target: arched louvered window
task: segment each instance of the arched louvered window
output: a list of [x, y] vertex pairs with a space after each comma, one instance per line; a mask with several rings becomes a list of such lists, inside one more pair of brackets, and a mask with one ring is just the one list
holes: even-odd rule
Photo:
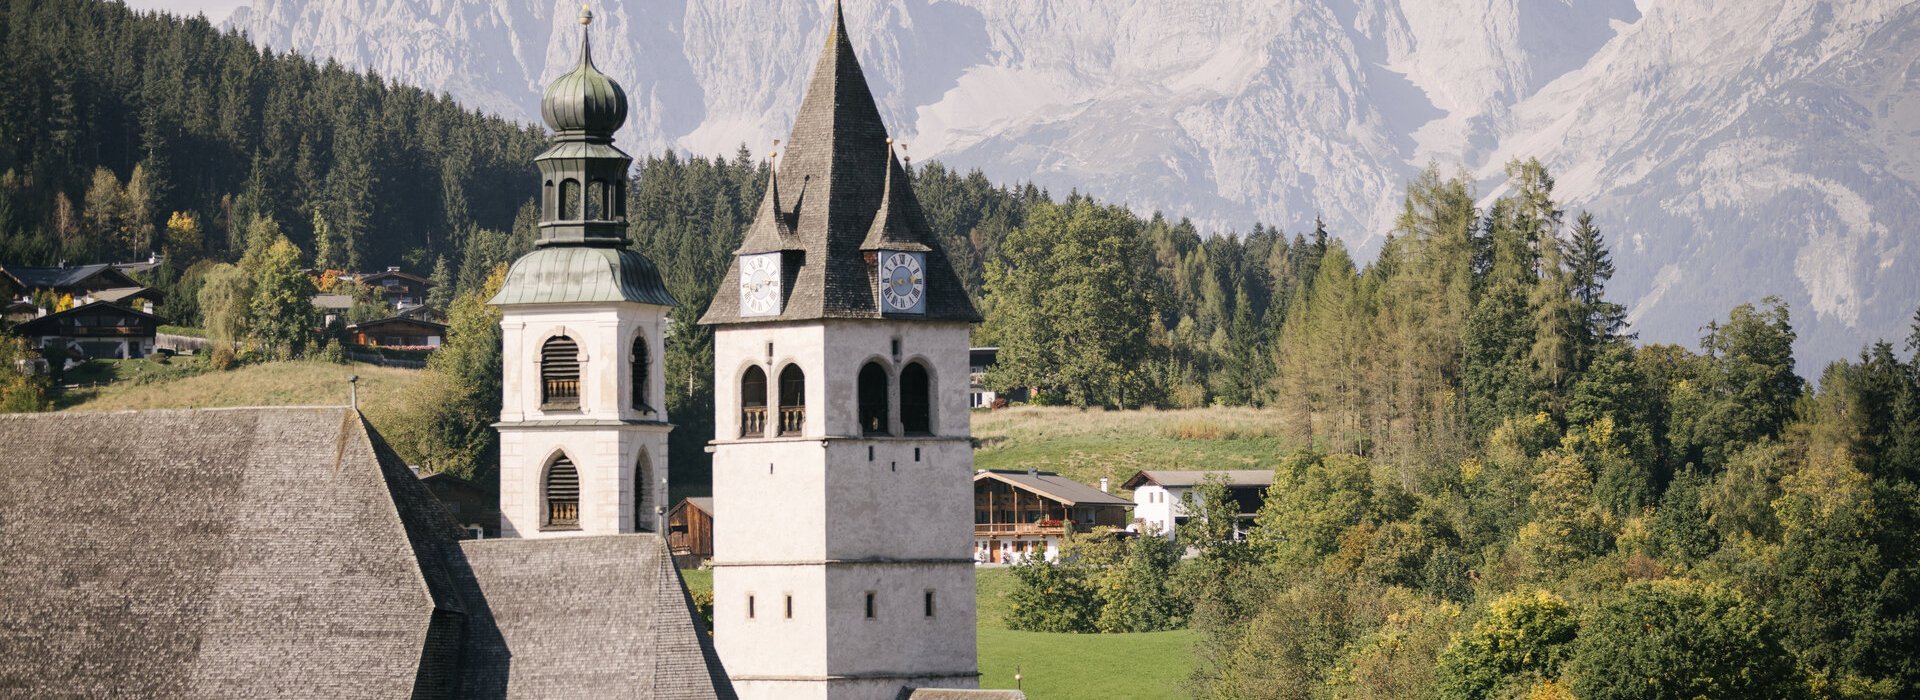
[[779, 394], [780, 412], [778, 430], [779, 435], [799, 434], [804, 430], [805, 418], [805, 387], [804, 374], [798, 365], [789, 364], [779, 375]]
[[877, 362], [869, 362], [861, 370], [858, 376], [858, 417], [862, 434], [871, 435], [888, 434], [891, 429], [888, 418], [888, 404], [889, 400], [888, 379], [885, 369]]
[[748, 367], [741, 381], [741, 404], [742, 408], [741, 437], [764, 437], [767, 423], [767, 406], [768, 387], [766, 374], [759, 366]]
[[569, 458], [562, 454], [549, 466], [544, 483], [547, 512], [547, 525], [556, 527], [577, 526], [579, 521], [580, 488], [577, 470]]
[[915, 362], [907, 365], [901, 372], [901, 413], [902, 429], [909, 434], [925, 434], [931, 432], [931, 394], [929, 374], [922, 364]]
[[551, 338], [542, 345], [540, 373], [542, 382], [542, 407], [549, 410], [578, 408], [580, 400], [580, 371], [578, 346], [570, 337], [562, 335]]
[[590, 220], [601, 220], [609, 218], [607, 214], [607, 184], [605, 180], [595, 179], [590, 181], [587, 190], [587, 199], [586, 218]]
[[648, 496], [654, 492], [653, 478], [649, 455], [643, 449], [638, 455], [634, 472], [633, 505], [633, 518], [635, 531], [644, 532], [652, 532], [656, 530], [656, 509]]
[[581, 215], [581, 186], [578, 180], [566, 179], [561, 182], [560, 189], [560, 205], [559, 220], [566, 221], [572, 221], [579, 220]]
[[645, 411], [649, 409], [651, 363], [645, 336], [637, 336], [633, 341], [630, 364], [631, 406], [635, 409]]

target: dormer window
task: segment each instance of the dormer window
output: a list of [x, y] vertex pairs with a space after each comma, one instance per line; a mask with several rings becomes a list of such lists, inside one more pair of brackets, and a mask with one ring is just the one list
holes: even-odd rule
[[542, 410], [577, 410], [580, 403], [580, 371], [578, 346], [570, 337], [562, 335], [551, 338], [542, 346], [540, 372], [542, 387]]

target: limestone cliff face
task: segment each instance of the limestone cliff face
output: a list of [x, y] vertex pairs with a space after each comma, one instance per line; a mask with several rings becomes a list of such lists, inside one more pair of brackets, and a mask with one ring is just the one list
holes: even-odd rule
[[[1075, 188], [1140, 208], [1193, 217], [1207, 229], [1246, 229], [1256, 220], [1298, 230], [1322, 214], [1335, 231], [1369, 250], [1389, 231], [1406, 178], [1429, 161], [1474, 173], [1492, 197], [1507, 159], [1537, 155], [1554, 169], [1563, 200], [1594, 210], [1617, 248], [1616, 298], [1631, 304], [1643, 339], [1693, 343], [1702, 324], [1739, 302], [1777, 293], [1793, 303], [1806, 373], [1876, 337], [1900, 337], [1920, 296], [1920, 136], [1920, 5], [1894, 0], [1445, 0], [856, 0], [847, 3], [848, 25], [887, 123], [914, 156], [983, 169], [999, 182], [1033, 181], [1059, 192]], [[595, 3], [596, 61], [630, 90], [634, 110], [620, 141], [630, 150], [730, 154], [743, 142], [759, 153], [787, 132], [814, 53], [825, 35], [826, 0], [626, 0]], [[266, 46], [292, 48], [449, 93], [465, 103], [533, 122], [540, 87], [572, 64], [574, 0], [258, 0], [228, 21]]]

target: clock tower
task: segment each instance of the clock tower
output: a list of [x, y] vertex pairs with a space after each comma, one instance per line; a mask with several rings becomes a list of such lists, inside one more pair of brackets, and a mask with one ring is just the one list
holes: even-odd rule
[[979, 317], [921, 211], [864, 79], [837, 4], [784, 155], [716, 297], [701, 321], [715, 331], [714, 566], [716, 648], [742, 698], [895, 698], [903, 687], [977, 688], [971, 499], [972, 459], [967, 398], [969, 334]]
[[665, 313], [676, 304], [651, 260], [628, 248], [626, 194], [630, 157], [611, 144], [628, 111], [624, 90], [594, 67], [585, 28], [593, 16], [583, 10], [581, 59], [577, 67], [548, 86], [542, 102], [542, 116], [555, 133], [551, 148], [536, 158], [541, 180], [540, 219], [536, 249], [513, 263], [502, 290], [488, 302], [502, 309], [502, 387], [500, 492], [503, 536], [529, 538], [661, 531], [666, 494], [668, 425], [664, 408], [663, 351]]

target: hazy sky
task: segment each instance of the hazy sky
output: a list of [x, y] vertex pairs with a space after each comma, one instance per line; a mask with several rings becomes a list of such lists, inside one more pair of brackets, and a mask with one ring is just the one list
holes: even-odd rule
[[217, 25], [228, 17], [235, 8], [247, 4], [249, 0], [124, 0], [129, 7], [140, 10], [159, 10], [187, 16], [204, 13], [211, 22]]

